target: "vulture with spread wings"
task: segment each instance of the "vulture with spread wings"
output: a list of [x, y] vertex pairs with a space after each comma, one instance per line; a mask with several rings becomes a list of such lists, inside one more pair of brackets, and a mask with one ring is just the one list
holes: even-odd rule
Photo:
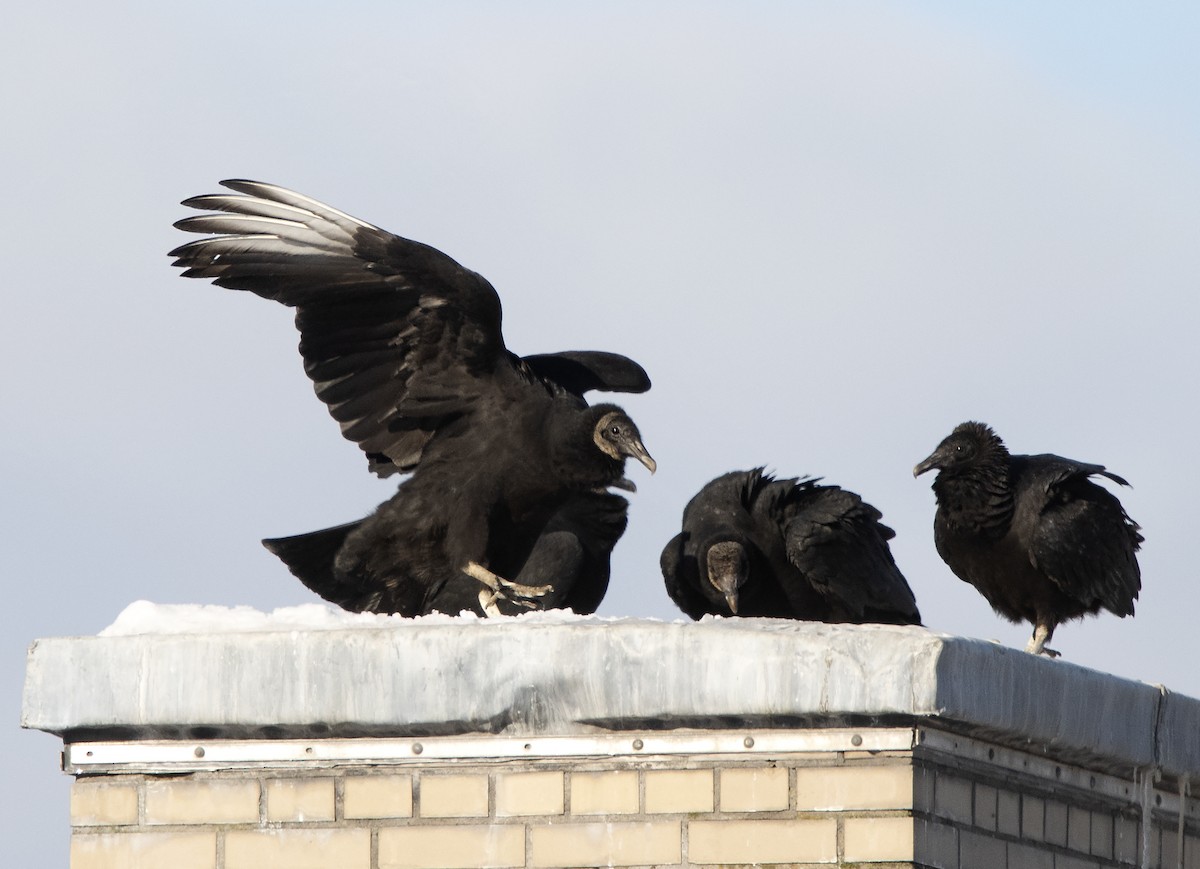
[[376, 474], [412, 473], [395, 495], [364, 520], [299, 536], [263, 541], [309, 589], [348, 609], [413, 614], [470, 610], [492, 614], [518, 612], [524, 608], [574, 605], [594, 609], [607, 584], [609, 554], [625, 527], [626, 502], [607, 487], [634, 488], [624, 476], [624, 460], [632, 456], [653, 472], [655, 466], [633, 421], [614, 404], [588, 405], [582, 396], [589, 390], [644, 392], [651, 384], [640, 365], [616, 353], [578, 351], [519, 357], [504, 347], [499, 297], [488, 281], [428, 245], [399, 237], [291, 190], [259, 182], [234, 180], [221, 183], [236, 192], [193, 197], [183, 204], [209, 213], [178, 220], [177, 228], [210, 235], [171, 251], [185, 277], [208, 278], [221, 287], [248, 291], [294, 308], [305, 370], [345, 436], [360, 446]]

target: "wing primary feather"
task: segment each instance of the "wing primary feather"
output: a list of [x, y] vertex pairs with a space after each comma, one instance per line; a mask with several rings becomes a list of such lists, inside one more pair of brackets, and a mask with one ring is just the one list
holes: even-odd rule
[[[220, 182], [229, 191], [187, 198], [183, 206], [200, 211], [176, 222], [178, 230], [203, 235], [170, 251], [185, 277], [206, 278], [219, 287], [249, 291], [294, 309], [305, 372], [345, 437], [359, 445], [377, 475], [414, 472], [398, 495], [361, 523], [267, 543], [311, 588], [345, 606], [415, 613], [450, 605], [458, 613], [463, 601], [439, 597], [465, 564], [479, 562], [509, 579], [561, 567], [569, 586], [559, 603], [593, 610], [607, 583], [610, 551], [626, 525], [626, 502], [601, 490], [620, 478], [618, 469], [585, 460], [595, 443], [595, 419], [575, 417], [605, 410], [563, 393], [575, 390], [645, 391], [650, 381], [639, 364], [617, 354], [577, 350], [543, 357], [567, 385], [558, 387], [504, 347], [500, 296], [487, 280], [431, 246], [395, 235], [310, 197], [273, 184], [236, 178]], [[580, 596], [569, 597], [571, 577], [590, 585]], [[578, 436], [586, 445], [566, 450], [557, 443]], [[479, 588], [469, 583], [467, 606], [476, 606]], [[346, 580], [365, 587], [344, 598]], [[563, 506], [564, 492], [580, 496]]]
[[243, 179], [228, 179], [219, 182], [224, 186], [238, 192], [309, 210], [314, 214], [331, 219], [348, 221], [358, 226], [382, 232], [378, 227], [354, 217], [320, 201], [286, 188], [271, 184]]

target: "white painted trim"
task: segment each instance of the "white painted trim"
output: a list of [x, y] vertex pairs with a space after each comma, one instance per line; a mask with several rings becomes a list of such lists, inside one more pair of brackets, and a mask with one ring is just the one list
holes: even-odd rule
[[233, 740], [85, 742], [67, 744], [63, 756], [63, 769], [70, 774], [181, 772], [235, 768], [277, 768], [428, 764], [432, 761], [489, 761], [671, 756], [749, 756], [860, 751], [911, 751], [916, 741], [913, 728], [864, 728], [854, 729], [633, 732], [587, 736], [537, 736], [523, 737], [471, 736], [391, 739]]

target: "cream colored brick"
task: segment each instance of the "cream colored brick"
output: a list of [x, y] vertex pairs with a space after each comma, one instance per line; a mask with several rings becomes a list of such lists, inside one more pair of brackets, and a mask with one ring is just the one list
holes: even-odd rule
[[1067, 842], [1068, 814], [1068, 808], [1066, 804], [1053, 800], [1045, 800], [1045, 809], [1044, 841], [1062, 846], [1066, 846]]
[[998, 820], [998, 792], [996, 788], [978, 782], [974, 789], [974, 825], [992, 831], [997, 830]]
[[1091, 848], [1090, 853], [1110, 860], [1113, 855], [1113, 816], [1105, 812], [1098, 812], [1091, 815]]
[[713, 785], [713, 770], [656, 770], [645, 772], [645, 812], [650, 813], [711, 813], [714, 808]]
[[1184, 849], [1185, 855], [1184, 869], [1200, 869], [1200, 838], [1194, 837], [1189, 835], [1185, 837]]
[[935, 792], [937, 772], [924, 764], [916, 764], [914, 768], [914, 810], [931, 813], [935, 812]]
[[[1046, 848], [1042, 845], [1009, 841], [1006, 846], [1007, 868], [1012, 869], [1056, 869], [1056, 858], [1054, 851]], [[959, 865], [956, 858], [954, 866]]]
[[70, 849], [70, 865], [71, 869], [193, 869], [216, 869], [216, 832], [132, 832], [107, 834], [77, 834], [72, 837]]
[[1080, 805], [1070, 805], [1067, 810], [1067, 846], [1070, 850], [1085, 853], [1092, 844], [1092, 813]]
[[422, 817], [486, 817], [488, 813], [488, 778], [484, 775], [423, 775], [420, 780], [420, 813]]
[[[914, 843], [915, 859], [922, 865], [942, 869], [959, 869], [959, 833], [956, 827], [934, 821], [914, 819]], [[1020, 864], [1014, 864], [1008, 869], [1024, 869]]]
[[833, 818], [826, 820], [758, 820], [693, 821], [688, 826], [690, 863], [705, 864], [784, 863], [831, 863], [837, 860], [837, 823]]
[[797, 771], [797, 809], [801, 811], [809, 810], [830, 811], [868, 809], [911, 809], [913, 805], [913, 770], [908, 766], [864, 767], [848, 766], [822, 769], [801, 769]]
[[413, 812], [412, 787], [412, 777], [405, 775], [358, 775], [345, 777], [343, 788], [343, 814], [346, 819], [367, 819], [411, 817]]
[[331, 829], [291, 828], [267, 830], [236, 830], [225, 833], [225, 869], [359, 869], [370, 869], [370, 832], [367, 828]]
[[[970, 830], [961, 830], [960, 835], [960, 864], [967, 869], [991, 869], [991, 867], [1003, 867], [1007, 865], [1007, 844], [1001, 839]], [[1055, 860], [1056, 867], [1061, 866], [1063, 855], [1056, 855]]]
[[[1136, 863], [1140, 847], [1139, 824], [1136, 819], [1124, 816], [1117, 816], [1115, 821], [1114, 836], [1114, 842], [1115, 846], [1114, 857], [1118, 862]], [[1185, 852], [1188, 857], [1200, 856], [1200, 846], [1194, 852], [1185, 847]], [[1200, 867], [1200, 859], [1196, 862]], [[1190, 838], [1188, 844], [1192, 844]]]
[[643, 823], [629, 822], [610, 823], [558, 824], [532, 827], [530, 865], [537, 867], [571, 867], [626, 866], [657, 864], [678, 864], [682, 858], [681, 829], [680, 821]]
[[1043, 841], [1045, 837], [1044, 823], [1045, 819], [1045, 808], [1043, 799], [1023, 793], [1021, 800], [1022, 828], [1022, 836], [1026, 839], [1031, 839], [1037, 841]]
[[75, 826], [136, 824], [138, 819], [138, 796], [136, 784], [117, 784], [102, 780], [78, 780], [72, 785], [70, 800], [71, 823]]
[[564, 811], [564, 774], [560, 771], [496, 774], [496, 816], [501, 817], [532, 815], [561, 815]]
[[1067, 848], [1086, 854], [1089, 850], [1091, 842], [1091, 812], [1086, 808], [1078, 806], [1068, 806], [1068, 835]]
[[201, 824], [257, 822], [259, 818], [259, 784], [255, 781], [232, 781], [179, 779], [148, 782], [145, 787], [145, 820], [147, 824]]
[[272, 822], [297, 821], [330, 821], [334, 819], [334, 780], [330, 778], [315, 778], [289, 779], [271, 779], [266, 782], [266, 819]]
[[940, 817], [970, 825], [973, 821], [973, 786], [970, 781], [942, 773], [935, 775], [935, 789], [934, 812]]
[[609, 814], [638, 813], [639, 807], [637, 772], [632, 771], [608, 771], [602, 772], [574, 773], [571, 777], [571, 814]]
[[[1160, 851], [1157, 864], [1165, 869], [1173, 869], [1181, 864], [1178, 858], [1178, 844], [1177, 831], [1165, 826], [1161, 831], [1159, 839], [1160, 843]], [[1094, 864], [1088, 863], [1086, 869], [1092, 869]], [[1081, 868], [1084, 861], [1080, 860]]]
[[524, 825], [470, 826], [389, 827], [379, 829], [378, 869], [498, 869], [502, 867], [523, 867], [525, 863], [525, 842]]
[[1000, 789], [998, 793], [997, 810], [997, 830], [1009, 836], [1020, 837], [1021, 814], [1020, 801], [1021, 797], [1018, 792], [1004, 789]]
[[775, 767], [733, 768], [720, 770], [720, 806], [722, 811], [730, 812], [779, 811], [789, 808], [789, 796], [788, 769]]
[[[1060, 854], [1055, 857], [1053, 869], [1106, 869], [1100, 863], [1087, 858]], [[1174, 869], [1175, 863], [1155, 862], [1148, 865], [1170, 869]], [[1027, 869], [1023, 865], [1020, 869]]]
[[844, 859], [848, 861], [865, 862], [908, 862], [914, 860], [914, 823], [911, 817], [879, 817], [875, 818], [847, 818], [844, 822]]

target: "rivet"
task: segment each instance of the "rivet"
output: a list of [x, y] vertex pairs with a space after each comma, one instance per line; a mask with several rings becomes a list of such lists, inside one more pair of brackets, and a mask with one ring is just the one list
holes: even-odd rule
[[532, 746], [530, 743], [526, 743], [525, 745], [524, 743], [524, 750], [528, 751], [531, 750]]
[[862, 737], [858, 734], [854, 734], [851, 738], [851, 744], [857, 747], [862, 745], [863, 741]]
[[313, 747], [309, 746], [305, 748], [305, 753], [309, 755], [313, 755], [314, 751]]
[[747, 735], [743, 742], [746, 749], [753, 748], [755, 741], [753, 737]]
[[198, 758], [203, 758], [205, 755], [205, 750], [202, 746], [197, 746], [194, 750], [194, 756]]
[[420, 743], [414, 743], [412, 746], [412, 753], [420, 755], [423, 751], [423, 745]]
[[635, 751], [639, 751], [643, 749], [644, 745], [643, 741], [639, 738], [632, 741], [632, 746]]
[[93, 755], [93, 751], [89, 750], [86, 752], [86, 756], [88, 757], [92, 757]]

